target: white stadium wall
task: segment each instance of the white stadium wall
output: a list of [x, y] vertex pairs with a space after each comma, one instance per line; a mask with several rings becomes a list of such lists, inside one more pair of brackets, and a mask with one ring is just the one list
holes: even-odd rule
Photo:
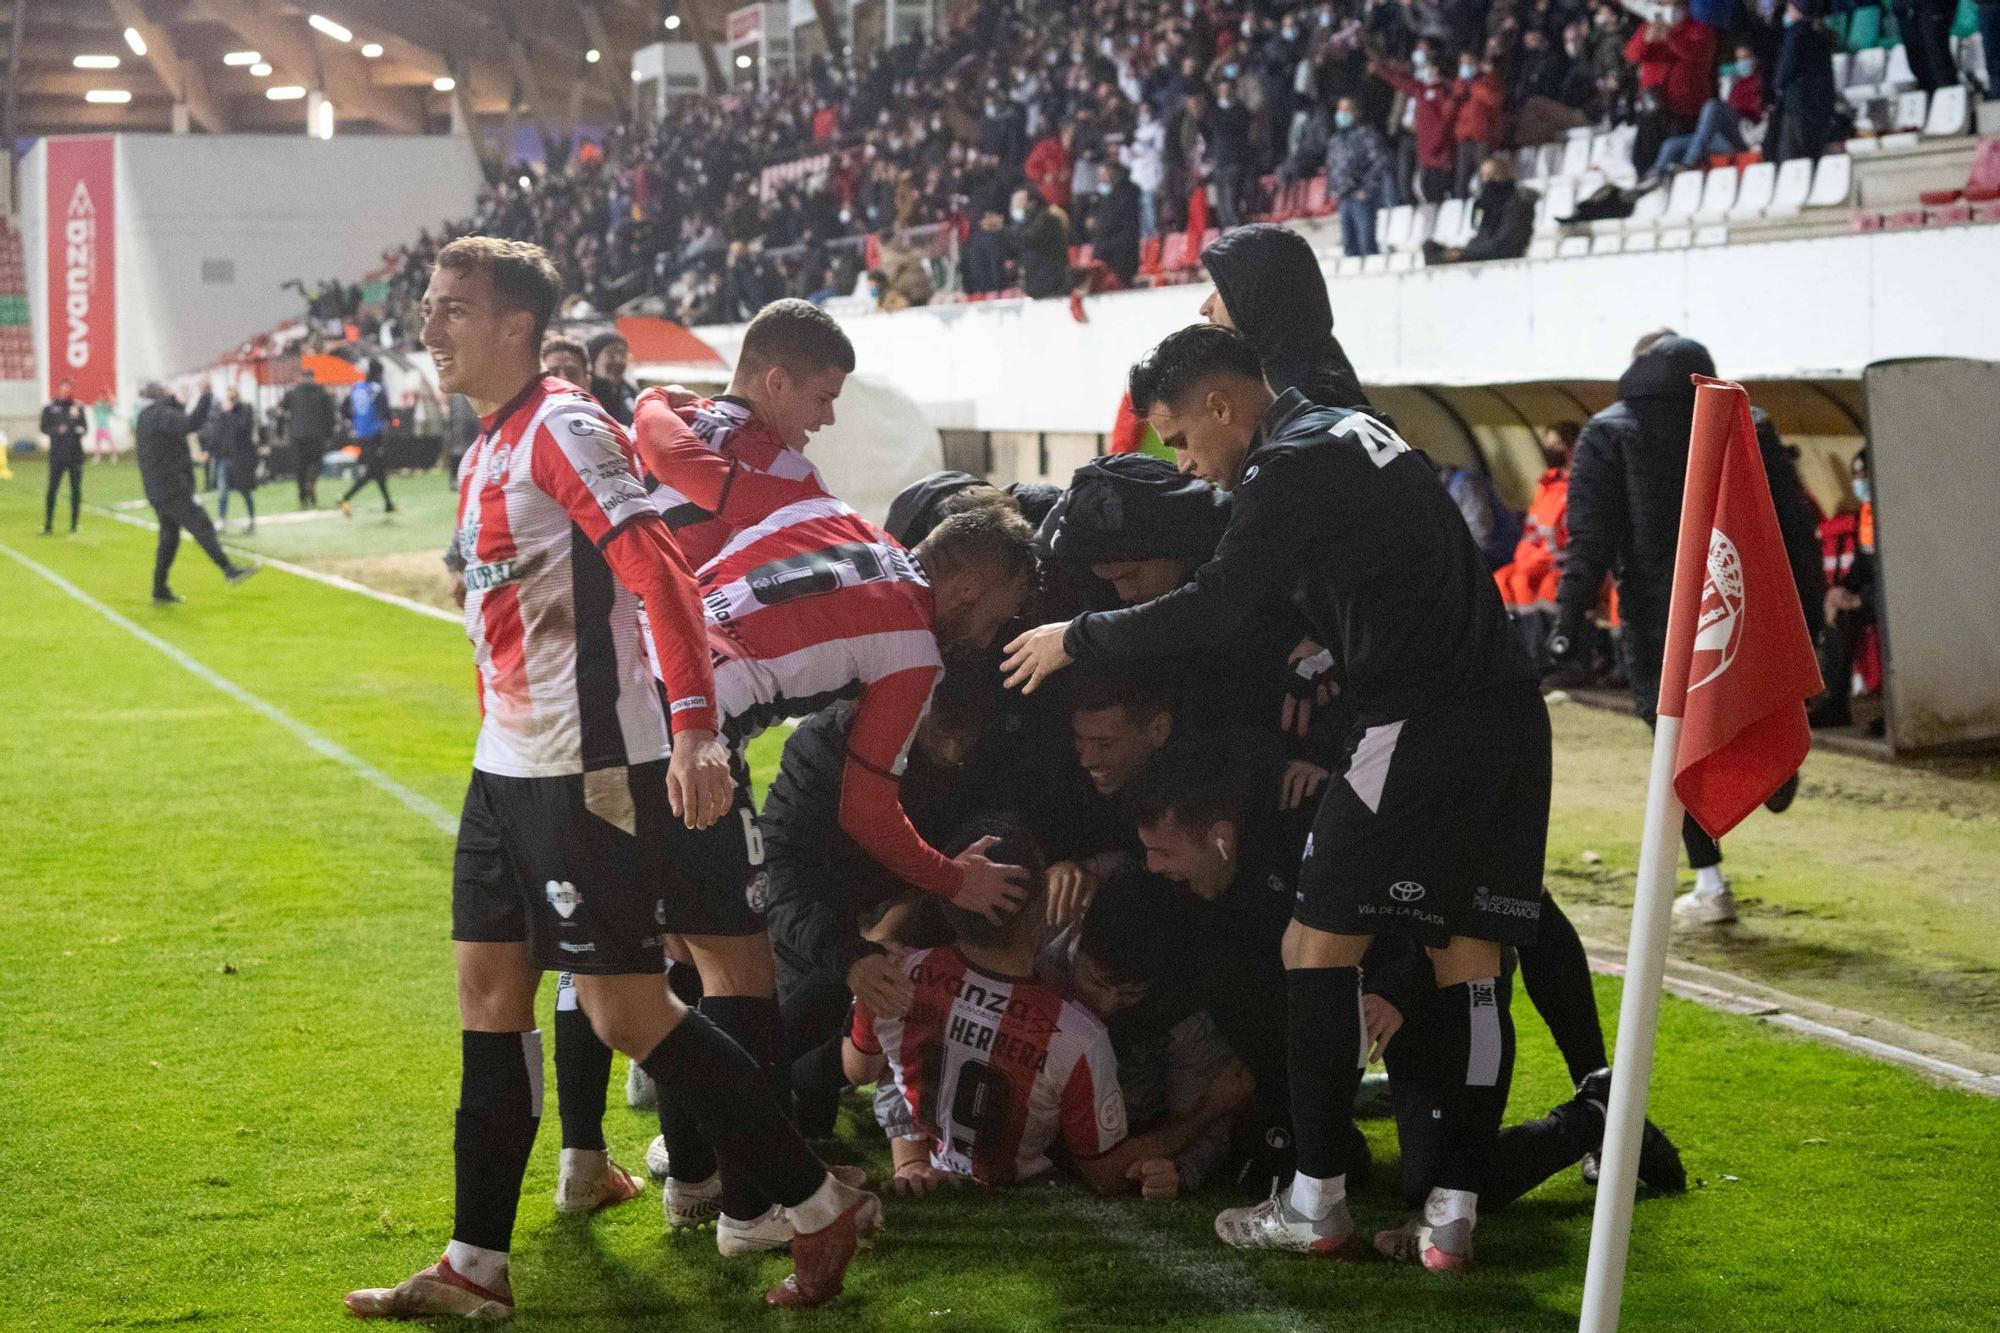
[[[464, 138], [409, 136], [335, 137], [116, 135], [114, 145], [116, 377], [120, 399], [129, 401], [142, 382], [204, 367], [256, 333], [303, 317], [299, 293], [280, 289], [288, 278], [354, 280], [380, 266], [383, 251], [448, 218], [466, 216], [482, 182], [474, 154]], [[22, 218], [31, 315], [39, 364], [48, 367], [46, 141], [36, 143], [23, 164]]]
[[[1377, 385], [1473, 385], [1617, 379], [1639, 334], [1666, 324], [1708, 343], [1723, 374], [1744, 379], [1855, 378], [1871, 361], [1910, 356], [2000, 357], [2000, 226], [1864, 234], [1645, 254], [1488, 264], [1338, 278], [1328, 273], [1338, 333], [1365, 383]], [[1061, 299], [958, 304], [842, 319], [864, 370], [885, 377], [914, 398], [941, 431], [1107, 432], [1129, 363], [1169, 331], [1195, 320], [1206, 287], [1182, 286], [1089, 298], [1080, 324]], [[697, 332], [733, 362], [743, 327], [714, 325]]]

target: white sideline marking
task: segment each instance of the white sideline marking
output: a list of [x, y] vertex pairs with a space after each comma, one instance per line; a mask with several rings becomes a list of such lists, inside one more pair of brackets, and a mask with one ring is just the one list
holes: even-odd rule
[[214, 671], [178, 647], [161, 638], [97, 600], [51, 570], [10, 547], [0, 543], [0, 554], [5, 554], [72, 598], [175, 662], [191, 674], [288, 731], [306, 747], [338, 763], [388, 795], [447, 835], [457, 835], [458, 818], [432, 801], [400, 783], [330, 739]]
[[1248, 1316], [1260, 1327], [1292, 1333], [1324, 1327], [1293, 1307], [1271, 1304], [1271, 1292], [1221, 1259], [1219, 1247], [1215, 1254], [1197, 1250], [1177, 1238], [1131, 1225], [1116, 1204], [1083, 1193], [1060, 1196], [1059, 1206], [1116, 1240], [1131, 1256], [1155, 1272], [1194, 1289], [1224, 1312]]
[[[242, 554], [265, 566], [343, 590], [360, 594], [447, 623], [462, 626], [464, 621], [460, 615], [336, 575], [323, 572], [265, 555], [254, 549], [223, 541], [224, 549]], [[86, 506], [116, 521], [151, 531], [158, 531], [156, 522], [94, 504]]]

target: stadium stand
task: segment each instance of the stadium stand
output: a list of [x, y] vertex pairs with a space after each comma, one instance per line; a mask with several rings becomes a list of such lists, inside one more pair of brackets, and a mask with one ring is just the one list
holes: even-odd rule
[[0, 382], [35, 380], [35, 365], [29, 317], [24, 259], [20, 232], [4, 215], [0, 215]]

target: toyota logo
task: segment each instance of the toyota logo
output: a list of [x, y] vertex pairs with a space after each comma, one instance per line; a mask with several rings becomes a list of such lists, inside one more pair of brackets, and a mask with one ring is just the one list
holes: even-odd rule
[[1390, 885], [1389, 894], [1398, 903], [1411, 903], [1422, 899], [1426, 893], [1424, 886], [1410, 881], [1400, 881]]

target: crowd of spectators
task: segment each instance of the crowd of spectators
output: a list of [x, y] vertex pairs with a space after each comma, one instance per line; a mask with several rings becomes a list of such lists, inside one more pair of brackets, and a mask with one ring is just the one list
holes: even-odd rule
[[[1086, 279], [1070, 265], [1070, 247], [1091, 244], [1099, 287], [1132, 283], [1145, 237], [1236, 224], [1271, 208], [1271, 191], [1325, 172], [1350, 254], [1373, 251], [1372, 216], [1382, 206], [1466, 196], [1484, 213], [1519, 212], [1512, 172], [1484, 166], [1504, 149], [1556, 141], [1577, 126], [1635, 124], [1634, 173], [1651, 181], [1712, 151], [1742, 151], [1744, 127], [1776, 118], [1766, 155], [1816, 155], [1836, 129], [1830, 33], [1807, 0], [1306, 0], [980, 0], [950, 32], [914, 35], [844, 66], [820, 56], [770, 89], [677, 99], [650, 129], [614, 129], [564, 162], [513, 166], [479, 196], [473, 215], [390, 255], [388, 334], [412, 333], [411, 310], [431, 255], [451, 236], [473, 231], [538, 240], [562, 266], [573, 316], [603, 315], [636, 302], [687, 325], [742, 320], [779, 295], [819, 300], [866, 290], [886, 309], [925, 303], [937, 289], [1058, 295]], [[765, 169], [824, 156], [816, 168], [767, 182]]]

